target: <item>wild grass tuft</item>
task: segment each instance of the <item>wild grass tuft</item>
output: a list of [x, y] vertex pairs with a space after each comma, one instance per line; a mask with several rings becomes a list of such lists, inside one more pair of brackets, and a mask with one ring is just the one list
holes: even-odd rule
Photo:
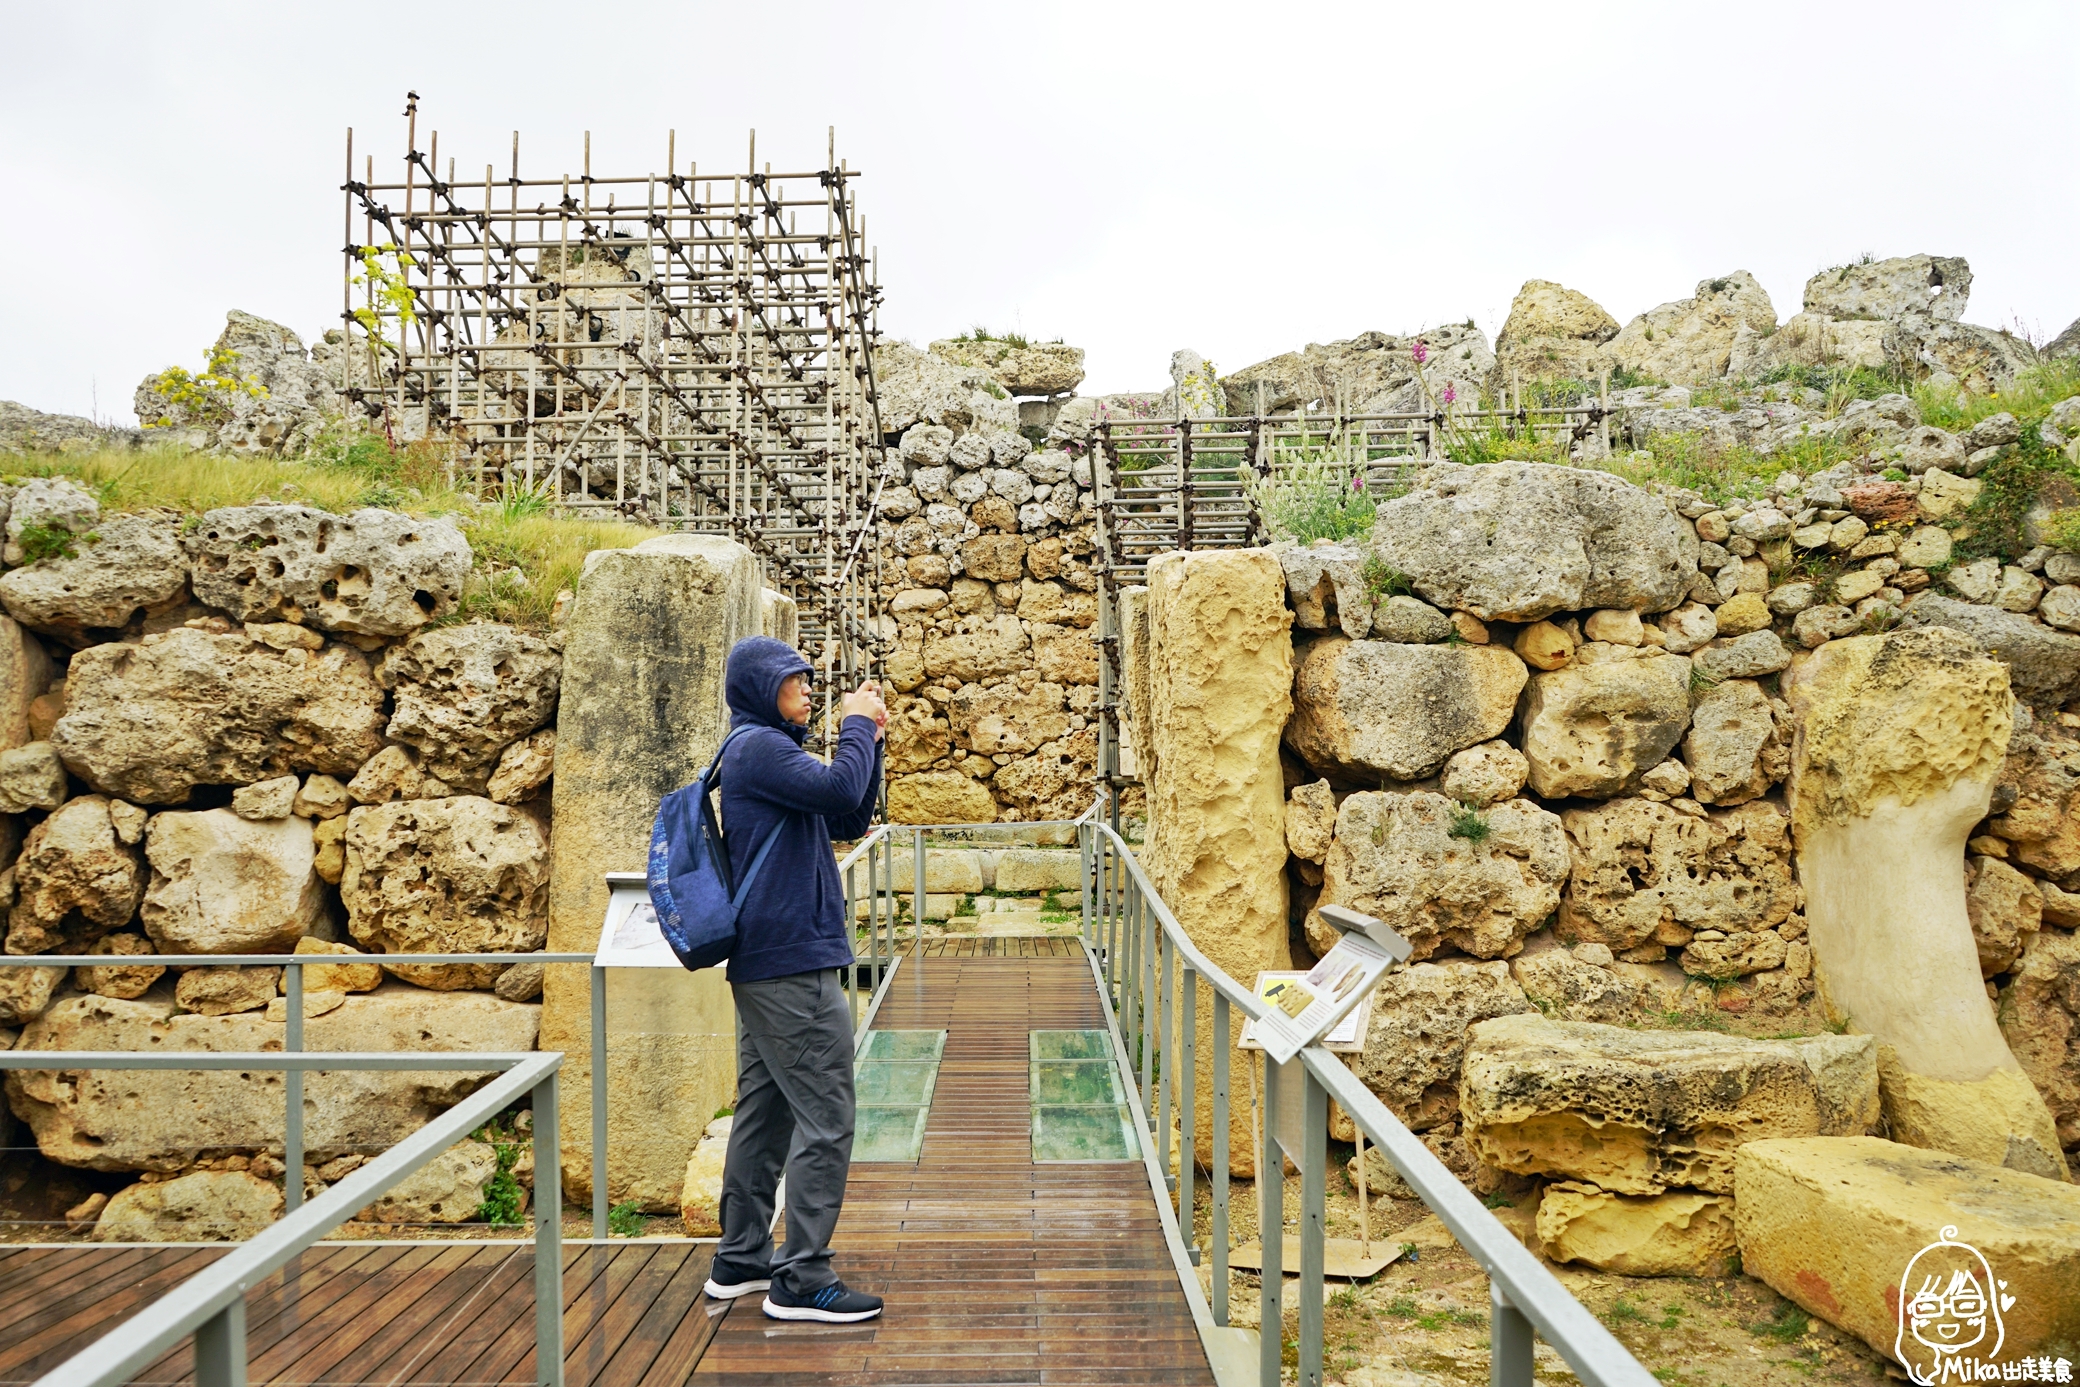
[[1469, 805], [1459, 804], [1452, 807], [1450, 822], [1447, 828], [1447, 835], [1477, 845], [1487, 839], [1491, 832], [1491, 827], [1484, 815]]
[[1358, 469], [1326, 459], [1298, 463], [1245, 483], [1267, 523], [1276, 535], [1304, 544], [1320, 539], [1343, 540], [1369, 534], [1376, 514], [1376, 502]]

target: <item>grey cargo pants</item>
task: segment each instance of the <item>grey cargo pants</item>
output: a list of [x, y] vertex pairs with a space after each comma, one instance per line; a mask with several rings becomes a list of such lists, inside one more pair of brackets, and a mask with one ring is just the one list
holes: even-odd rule
[[[732, 985], [738, 1017], [738, 1095], [726, 1155], [720, 1205], [723, 1234], [717, 1255], [742, 1268], [771, 1265], [775, 1282], [794, 1295], [808, 1295], [835, 1281], [829, 1245], [842, 1207], [854, 1135], [855, 1105], [851, 1013], [837, 968]], [[787, 1242], [775, 1255], [771, 1238], [776, 1186], [785, 1165]]]

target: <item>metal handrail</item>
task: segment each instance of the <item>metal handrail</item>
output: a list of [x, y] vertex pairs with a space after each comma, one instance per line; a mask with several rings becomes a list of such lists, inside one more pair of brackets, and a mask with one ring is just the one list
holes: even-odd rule
[[[502, 1070], [502, 1074], [324, 1192], [126, 1319], [38, 1379], [35, 1387], [118, 1387], [193, 1333], [198, 1387], [243, 1387], [246, 1380], [245, 1295], [264, 1278], [524, 1095], [531, 1094], [536, 1211], [534, 1283], [537, 1387], [563, 1387], [561, 1202], [556, 1079], [564, 1056], [559, 1052], [453, 1054], [401, 1052], [363, 1053], [94, 1052], [0, 1051], [0, 1071], [50, 1069], [48, 1054], [63, 1053], [65, 1069], [241, 1070], [278, 1069], [296, 1075], [308, 1070]], [[300, 1170], [291, 1167], [286, 1185], [300, 1187]]]
[[[1651, 1375], [1333, 1053], [1316, 1044], [1305, 1047], [1290, 1065], [1265, 1063], [1265, 1164], [1282, 1172], [1280, 1148], [1302, 1172], [1299, 1379], [1301, 1387], [1319, 1387], [1322, 1378], [1324, 1233], [1329, 1099], [1335, 1101], [1491, 1278], [1491, 1381], [1495, 1387], [1531, 1387], [1533, 1330], [1555, 1348], [1587, 1387], [1656, 1387]], [[1199, 1068], [1196, 1038], [1197, 981], [1213, 993], [1212, 1059], [1213, 1325], [1227, 1325], [1228, 1251], [1229, 1039], [1233, 1008], [1254, 1020], [1270, 1010], [1248, 988], [1228, 976], [1192, 943], [1122, 838], [1104, 822], [1081, 824], [1086, 906], [1084, 934], [1109, 1012], [1125, 1044], [1126, 1080], [1140, 1102], [1154, 1084], [1157, 1102], [1145, 1117], [1155, 1149], [1152, 1172], [1168, 1170], [1172, 1097], [1179, 1111], [1178, 1220], [1190, 1227], [1196, 1166], [1194, 1106]], [[1263, 1387], [1274, 1387], [1281, 1380], [1282, 1196], [1272, 1204], [1281, 1211], [1259, 1235], [1262, 1258], [1260, 1368]], [[1272, 1132], [1280, 1085], [1303, 1082], [1300, 1151], [1289, 1150]], [[1197, 1315], [1201, 1303], [1195, 1276], [1186, 1283]]]

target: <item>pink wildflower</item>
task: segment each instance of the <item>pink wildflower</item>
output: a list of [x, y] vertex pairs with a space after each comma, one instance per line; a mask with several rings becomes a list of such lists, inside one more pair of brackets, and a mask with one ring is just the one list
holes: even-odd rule
[[1427, 359], [1427, 344], [1420, 338], [1413, 343], [1411, 350], [1412, 360], [1418, 365], [1422, 365]]
[[1441, 397], [1443, 402], [1448, 405], [1453, 403], [1456, 398], [1456, 392], [1454, 384], [1447, 382], [1443, 389]]

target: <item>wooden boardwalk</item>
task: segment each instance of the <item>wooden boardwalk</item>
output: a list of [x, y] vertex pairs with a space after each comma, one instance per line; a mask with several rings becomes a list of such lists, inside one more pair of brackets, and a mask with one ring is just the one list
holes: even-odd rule
[[[946, 1029], [948, 1035], [918, 1161], [855, 1164], [835, 1245], [837, 1270], [852, 1286], [888, 1297], [885, 1317], [856, 1327], [791, 1324], [765, 1319], [755, 1300], [714, 1305], [701, 1294], [713, 1245], [677, 1241], [566, 1245], [567, 1387], [778, 1387], [782, 1384], [1213, 1384], [1167, 1245], [1142, 1163], [1038, 1164], [1031, 1161], [1028, 1032], [1103, 1028], [1104, 1016], [1086, 959], [1075, 939], [974, 938], [928, 942], [924, 961], [907, 960], [875, 1020], [876, 1029]], [[320, 1245], [249, 1293], [249, 1380], [256, 1384], [456, 1387], [533, 1381], [532, 1243], [385, 1242]], [[222, 1254], [221, 1246], [0, 1248], [0, 1383], [28, 1382]], [[184, 1345], [138, 1376], [140, 1384], [192, 1382], [192, 1349]]]

